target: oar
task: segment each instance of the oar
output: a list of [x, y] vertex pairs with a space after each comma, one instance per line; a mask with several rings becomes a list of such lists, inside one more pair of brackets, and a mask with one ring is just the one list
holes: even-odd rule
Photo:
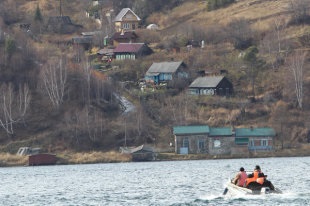
[[228, 191], [228, 188], [226, 187], [223, 192], [223, 196], [224, 194], [225, 196]]

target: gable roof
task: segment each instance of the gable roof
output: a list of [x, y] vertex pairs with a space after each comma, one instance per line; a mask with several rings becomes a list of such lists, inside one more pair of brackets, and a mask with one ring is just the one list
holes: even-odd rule
[[194, 80], [190, 85], [189, 87], [192, 88], [213, 88], [217, 86], [224, 78], [224, 76], [207, 76], [203, 77], [199, 77]]
[[276, 134], [275, 130], [272, 128], [267, 127], [265, 128], [236, 128], [235, 131], [235, 136], [238, 137], [260, 137], [275, 136]]
[[64, 24], [72, 24], [72, 22], [69, 16], [50, 16], [48, 20], [48, 25], [53, 24], [53, 25]]
[[115, 51], [113, 49], [105, 48], [102, 49], [97, 52], [98, 55], [113, 55], [113, 51]]
[[123, 8], [118, 14], [115, 18], [114, 20], [115, 22], [122, 21], [123, 17], [129, 12], [131, 12], [137, 19], [138, 21], [142, 20], [129, 8]]
[[114, 53], [135, 53], [139, 52], [141, 48], [146, 44], [142, 43], [121, 43], [114, 49]]
[[218, 128], [212, 128], [214, 127], [210, 128], [210, 132], [209, 136], [232, 136], [232, 128], [228, 127]]
[[131, 154], [143, 151], [148, 152], [153, 152], [153, 148], [149, 146], [143, 145], [139, 145], [141, 146], [133, 147], [120, 147], [120, 149], [121, 153], [126, 154]]
[[210, 130], [209, 126], [205, 125], [193, 125], [191, 126], [177, 126], [173, 127], [173, 134], [177, 135], [184, 134], [207, 134], [211, 131]]
[[150, 73], [172, 73], [176, 72], [179, 67], [180, 67], [183, 62], [181, 61], [177, 61], [179, 62], [165, 62], [153, 63], [149, 69], [148, 68], [147, 74]]

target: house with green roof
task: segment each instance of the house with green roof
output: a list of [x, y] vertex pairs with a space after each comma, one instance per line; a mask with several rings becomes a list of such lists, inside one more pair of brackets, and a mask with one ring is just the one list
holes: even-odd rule
[[231, 149], [233, 144], [234, 145], [235, 138], [233, 135], [232, 128], [230, 127], [223, 127], [215, 128], [211, 127], [210, 129], [209, 136], [209, 141], [208, 146], [209, 144], [208, 152], [209, 154], [214, 155], [227, 154], [231, 154]]
[[212, 155], [229, 154], [231, 153], [231, 148], [235, 140], [233, 135], [232, 128], [228, 127], [224, 127], [220, 128], [210, 127], [206, 125], [193, 125], [189, 126], [177, 126], [173, 127], [173, 132], [175, 140], [175, 153], [180, 154], [208, 154]]
[[248, 128], [237, 128], [233, 129], [230, 127], [210, 127], [207, 125], [191, 125], [187, 126], [177, 126], [173, 127], [173, 132], [175, 143], [175, 154], [199, 154], [222, 155], [233, 155], [248, 154], [251, 152], [265, 152], [272, 151], [274, 147], [274, 139], [276, 135], [275, 130], [269, 127], [255, 128], [252, 127]]
[[245, 147], [250, 151], [269, 151], [273, 150], [274, 143], [274, 139], [276, 135], [276, 133], [274, 129], [269, 127], [258, 128], [254, 128], [252, 127], [250, 128], [236, 128], [235, 131], [235, 144], [236, 146]]
[[175, 142], [174, 147], [175, 145], [175, 153], [180, 154], [192, 154], [203, 153], [207, 153], [208, 147], [208, 135], [210, 131], [210, 130], [209, 126], [205, 125], [193, 125], [189, 126], [177, 126], [173, 127], [173, 133]]

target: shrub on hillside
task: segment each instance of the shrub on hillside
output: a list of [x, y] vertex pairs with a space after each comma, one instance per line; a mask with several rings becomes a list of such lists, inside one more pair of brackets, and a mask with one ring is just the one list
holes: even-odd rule
[[291, 19], [290, 24], [310, 24], [310, 20], [309, 9], [308, 4], [309, 4], [308, 0], [300, 0], [296, 1], [291, 1], [288, 8], [291, 13]]
[[250, 22], [247, 20], [243, 18], [239, 18], [241, 19], [237, 19], [233, 20], [228, 24], [227, 29], [227, 33], [229, 33], [230, 38], [236, 49], [242, 49], [240, 50], [246, 49], [253, 45], [254, 38], [253, 37], [253, 33], [254, 33], [251, 28]]
[[207, 0], [208, 7], [208, 11], [210, 11], [218, 9], [226, 6], [235, 2], [235, 0]]

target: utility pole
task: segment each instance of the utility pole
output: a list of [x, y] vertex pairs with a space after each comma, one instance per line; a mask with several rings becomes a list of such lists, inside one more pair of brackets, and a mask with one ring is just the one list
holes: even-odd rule
[[63, 16], [62, 11], [62, 0], [59, 0], [59, 8], [60, 16]]

